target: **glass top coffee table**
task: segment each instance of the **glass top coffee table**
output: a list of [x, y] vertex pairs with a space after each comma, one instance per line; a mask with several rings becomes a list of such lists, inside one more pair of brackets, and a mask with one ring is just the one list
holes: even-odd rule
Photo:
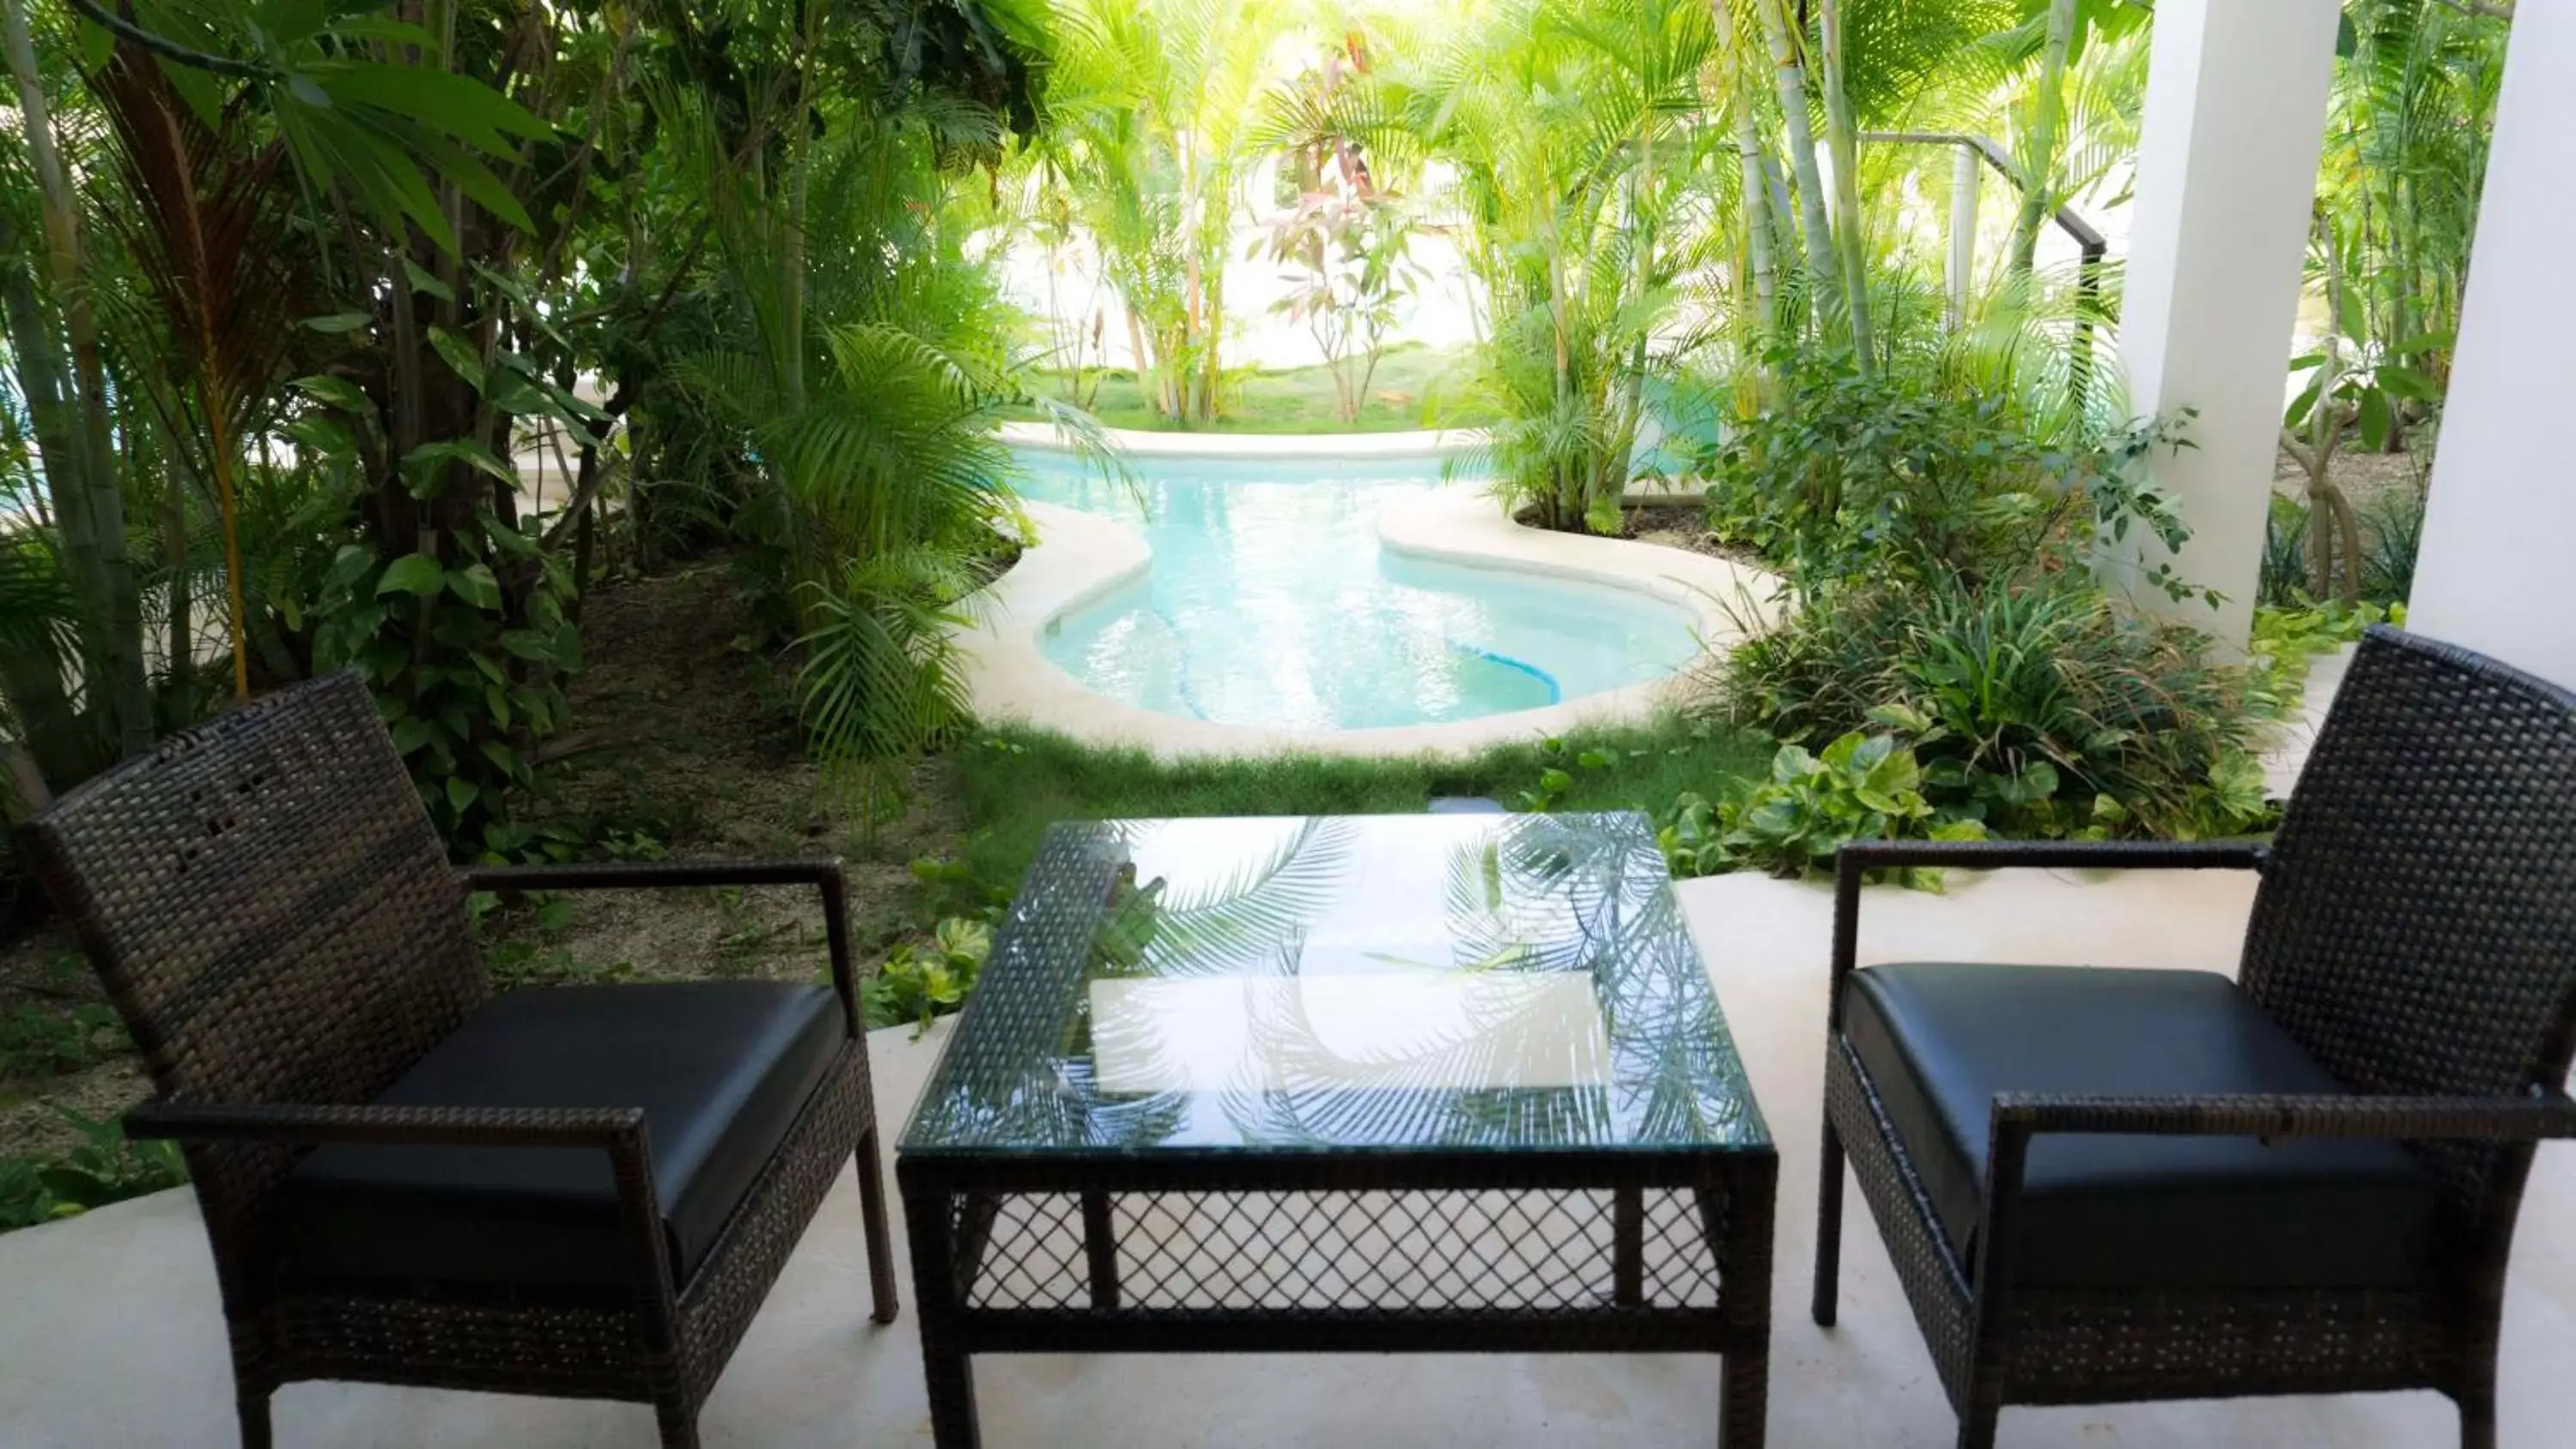
[[1703, 1352], [1719, 1354], [1721, 1444], [1750, 1449], [1763, 1437], [1776, 1154], [1643, 816], [1485, 814], [1069, 823], [1052, 827], [897, 1150], [937, 1443], [955, 1449], [977, 1443], [969, 1357], [977, 1352]]

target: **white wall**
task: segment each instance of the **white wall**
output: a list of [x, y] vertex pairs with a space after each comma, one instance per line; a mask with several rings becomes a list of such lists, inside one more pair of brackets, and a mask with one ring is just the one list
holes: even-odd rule
[[2576, 617], [2569, 584], [2576, 565], [2576, 468], [2570, 465], [2571, 346], [2576, 346], [2576, 279], [2570, 276], [2569, 251], [2576, 244], [2576, 41], [2576, 5], [2525, 3], [2514, 21], [2410, 609], [2409, 628], [2485, 652], [2568, 687], [2576, 687]]
[[[2179, 606], [2135, 582], [2124, 558], [2105, 571], [2143, 605], [2212, 631], [2224, 645], [2239, 646], [2248, 637], [2325, 119], [2338, 14], [2337, 0], [2162, 0], [2156, 7], [2119, 346], [2134, 412], [2144, 415], [2198, 410], [2188, 434], [2196, 447], [2154, 460], [2153, 480], [2174, 499], [2193, 537], [2172, 563], [2183, 577], [2228, 596], [2215, 615], [2199, 602]], [[2160, 544], [2148, 540], [2148, 565], [2168, 557]]]

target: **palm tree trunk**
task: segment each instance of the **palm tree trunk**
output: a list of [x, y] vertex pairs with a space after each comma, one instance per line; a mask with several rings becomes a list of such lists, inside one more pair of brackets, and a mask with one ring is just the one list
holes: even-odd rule
[[2034, 94], [2028, 131], [2027, 170], [2009, 256], [2014, 274], [2027, 276], [2034, 268], [2037, 237], [2049, 211], [2048, 202], [2056, 169], [2058, 139], [2064, 102], [2064, 82], [2076, 21], [2076, 0], [2051, 0], [2041, 71]]
[[1844, 83], [1844, 43], [1843, 0], [1822, 0], [1823, 82], [1828, 141], [1833, 156], [1836, 197], [1834, 228], [1843, 289], [1858, 366], [1863, 377], [1874, 373], [1875, 359], [1864, 232], [1857, 178], [1857, 124]]
[[[1604, 492], [1586, 500], [1586, 528], [1593, 528], [1602, 516], [1610, 519], [1611, 527], [1597, 531], [1617, 533], [1616, 510], [1624, 498], [1634, 470], [1635, 441], [1641, 429], [1644, 408], [1643, 391], [1650, 336], [1641, 328], [1631, 348], [1628, 374], [1622, 385], [1621, 410], [1615, 433], [1616, 445], [1611, 451], [1609, 475], [1597, 483]], [[1641, 138], [1639, 167], [1627, 177], [1626, 199], [1628, 224], [1636, 254], [1627, 305], [1641, 307], [1652, 283], [1657, 228], [1650, 212], [1655, 160], [1653, 131], [1649, 128]], [[1604, 515], [1598, 506], [1606, 502], [1610, 511]]]
[[1831, 316], [1840, 309], [1839, 269], [1829, 228], [1823, 186], [1809, 114], [1808, 96], [1801, 54], [1802, 36], [1794, 33], [1787, 0], [1755, 0], [1771, 54], [1782, 109], [1786, 147], [1796, 180], [1800, 228], [1804, 239], [1809, 280], [1809, 300], [1820, 334]]
[[[64, 514], [66, 553], [91, 614], [84, 649], [91, 687], [87, 700], [123, 756], [139, 753], [151, 743], [151, 715], [143, 654], [140, 600], [127, 551], [123, 499], [116, 473], [99, 334], [88, 296], [78, 229], [79, 205], [53, 140], [50, 112], [21, 0], [0, 0], [0, 18], [34, 168], [42, 194], [48, 258], [71, 347], [72, 372], [59, 396], [76, 415], [69, 491], [80, 494], [82, 537], [72, 536], [70, 514]], [[65, 484], [52, 481], [48, 480], [60, 499]]]

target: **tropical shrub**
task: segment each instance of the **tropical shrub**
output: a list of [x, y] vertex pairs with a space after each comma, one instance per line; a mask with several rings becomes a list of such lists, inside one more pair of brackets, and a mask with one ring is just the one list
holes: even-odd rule
[[1712, 132], [1690, 123], [1717, 39], [1710, 7], [1695, 0], [1503, 0], [1461, 34], [1415, 37], [1416, 66], [1308, 130], [1313, 140], [1360, 135], [1375, 153], [1442, 159], [1455, 179], [1431, 201], [1431, 215], [1458, 236], [1486, 318], [1473, 366], [1451, 403], [1457, 420], [1484, 426], [1488, 442], [1458, 466], [1488, 480], [1504, 504], [1547, 528], [1617, 532], [1619, 500], [1634, 474], [1651, 381], [1672, 378], [1714, 330], [1681, 310], [1683, 279], [1705, 268], [1722, 243], [1709, 229]]
[[2253, 614], [2250, 655], [2252, 681], [2247, 694], [2248, 710], [2264, 719], [2286, 719], [2303, 703], [2306, 682], [2313, 660], [2358, 641], [2369, 626], [2386, 621], [2403, 628], [2406, 612], [2403, 603], [2386, 607], [2368, 603], [2348, 608], [2338, 603], [2285, 608], [2258, 607]]
[[2411, 596], [2426, 514], [2426, 496], [2416, 489], [2394, 489], [2381, 494], [2362, 507], [2361, 518], [2365, 541], [2361, 559], [2361, 591], [2365, 600], [2385, 605], [2402, 606]]
[[1159, 415], [1185, 425], [1213, 420], [1220, 408], [1227, 323], [1224, 281], [1239, 212], [1233, 192], [1258, 159], [1265, 67], [1292, 14], [1286, 6], [1251, 0], [1057, 0], [1061, 37], [1048, 87], [1056, 122], [1041, 138], [1043, 206], [1059, 207], [1081, 222], [1099, 251], [1101, 274], [1125, 305], [1132, 357]]
[[[1838, 849], [1849, 842], [1906, 838], [1957, 840], [1985, 838], [1985, 825], [1970, 816], [1938, 810], [1923, 793], [1925, 778], [1914, 749], [1888, 734], [1853, 731], [1814, 753], [1795, 743], [1779, 748], [1767, 778], [1741, 793], [1712, 802], [1695, 794], [1685, 794], [1657, 818], [1657, 839], [1675, 875], [1696, 876], [1750, 867], [1793, 878], [1829, 868]], [[1938, 873], [1908, 870], [1905, 884], [1937, 890]]]
[[2353, 535], [2348, 543], [2357, 561], [2344, 574], [2355, 581], [2354, 598], [2342, 598], [2334, 588], [2319, 596], [2309, 561], [2313, 506], [2275, 493], [2270, 503], [2257, 594], [2259, 606], [2293, 611], [2325, 606], [2349, 614], [2363, 608], [2401, 606], [2410, 595], [2426, 510], [2426, 495], [2414, 488], [2395, 488], [2379, 494], [2352, 513]]
[[69, 1151], [57, 1154], [0, 1157], [0, 1232], [79, 1215], [93, 1208], [186, 1183], [187, 1169], [177, 1145], [169, 1141], [130, 1141], [116, 1119], [92, 1120], [65, 1111], [63, 1115], [79, 1132], [82, 1140]]
[[871, 1030], [910, 1022], [924, 1031], [937, 1016], [956, 1012], [973, 989], [991, 948], [991, 925], [969, 917], [940, 920], [927, 943], [899, 943], [875, 975], [861, 984], [860, 993], [865, 1023]]
[[[2135, 526], [2174, 548], [2188, 535], [2168, 502], [2139, 481], [2139, 466], [2156, 447], [2184, 447], [2178, 423], [2152, 422], [2120, 430], [2090, 445], [2053, 442], [2035, 430], [2008, 396], [1975, 390], [1949, 391], [1915, 376], [1862, 372], [1849, 353], [1788, 350], [1773, 355], [1777, 389], [1760, 411], [1696, 451], [1716, 532], [1778, 565], [1797, 594], [1812, 598], [1863, 581], [1970, 589], [2030, 584], [2086, 570], [2099, 538], [2123, 541]], [[2163, 564], [2146, 581], [2181, 597], [2189, 592]]]
[[1889, 729], [1921, 759], [1924, 797], [1937, 809], [1983, 822], [1998, 834], [2052, 837], [2142, 834], [2189, 836], [2235, 832], [2260, 823], [2264, 814], [2260, 774], [2250, 759], [2245, 670], [2210, 662], [2202, 635], [2122, 609], [2084, 581], [2015, 589], [1892, 583], [1839, 589], [1738, 648], [1718, 668], [1712, 709], [1726, 723], [1763, 725], [1791, 743], [1812, 744], [1866, 728]]

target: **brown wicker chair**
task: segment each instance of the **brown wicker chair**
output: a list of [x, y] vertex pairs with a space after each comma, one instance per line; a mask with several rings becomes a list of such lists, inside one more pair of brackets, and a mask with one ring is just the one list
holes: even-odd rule
[[[226, 1308], [243, 1441], [270, 1443], [270, 1394], [286, 1381], [331, 1379], [651, 1403], [666, 1445], [695, 1445], [697, 1413], [825, 1194], [854, 1156], [862, 1189], [876, 1322], [891, 1322], [897, 1308], [864, 1035], [859, 1030], [838, 861], [451, 869], [364, 687], [346, 675], [295, 687], [227, 714], [73, 792], [27, 831], [34, 858], [138, 1042], [161, 1097], [128, 1118], [134, 1136], [178, 1139], [194, 1176]], [[490, 991], [466, 930], [467, 891], [782, 884], [820, 888], [833, 986], [719, 982]]]
[[[2457, 1402], [2464, 1446], [2493, 1446], [2498, 1325], [2517, 1206], [2538, 1139], [2576, 1135], [2576, 1108], [2562, 1092], [2576, 1035], [2576, 696], [2466, 651], [2380, 628], [2361, 645], [2272, 844], [1872, 844], [1839, 857], [1814, 1318], [1833, 1324], [1846, 1150], [1971, 1448], [1992, 1444], [2001, 1406], [2434, 1388]], [[2207, 973], [1916, 964], [1853, 969], [1863, 875], [1898, 866], [2255, 869], [2262, 874], [2237, 983]]]

